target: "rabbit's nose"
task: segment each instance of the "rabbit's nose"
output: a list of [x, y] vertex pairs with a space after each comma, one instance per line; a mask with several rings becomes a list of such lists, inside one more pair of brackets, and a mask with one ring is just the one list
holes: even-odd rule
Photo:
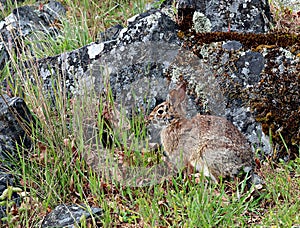
[[173, 120], [174, 120], [174, 116], [172, 115], [167, 117], [167, 121], [170, 122]]

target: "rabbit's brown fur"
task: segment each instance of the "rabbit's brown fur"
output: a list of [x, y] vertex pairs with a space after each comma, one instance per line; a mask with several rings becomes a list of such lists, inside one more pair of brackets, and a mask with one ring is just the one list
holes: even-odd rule
[[232, 178], [238, 174], [242, 170], [249, 172], [252, 168], [253, 162], [253, 153], [251, 148], [244, 135], [230, 122], [224, 118], [216, 116], [202, 115], [198, 114], [191, 119], [185, 119], [185, 103], [186, 97], [184, 88], [182, 85], [170, 92], [167, 101], [159, 105], [153, 110], [149, 116], [150, 121], [153, 121], [163, 126], [161, 133], [161, 142], [164, 148], [165, 154], [170, 161], [179, 168], [189, 166], [193, 167], [198, 171], [202, 171], [205, 176], [208, 176], [217, 182], [220, 177], [226, 178], [228, 177]]

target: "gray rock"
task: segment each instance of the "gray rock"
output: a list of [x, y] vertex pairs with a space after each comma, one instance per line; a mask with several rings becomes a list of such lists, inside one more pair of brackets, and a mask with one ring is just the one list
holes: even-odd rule
[[225, 32], [230, 31], [244, 32], [257, 33], [263, 33], [269, 31], [269, 23], [271, 19], [269, 5], [267, 0], [259, 1], [255, 0], [243, 1], [236, 0], [230, 1], [216, 0], [218, 1], [203, 1], [197, 0], [196, 3], [197, 4], [196, 11], [202, 12], [204, 14], [210, 19], [212, 26], [212, 31], [221, 31]]
[[237, 77], [244, 81], [244, 86], [252, 86], [258, 83], [261, 78], [260, 75], [261, 74], [264, 67], [264, 60], [263, 55], [257, 52], [248, 51], [238, 59], [235, 64], [238, 70]]
[[[45, 4], [42, 8], [34, 6], [24, 6], [14, 9], [12, 13], [6, 17], [3, 21], [0, 21], [0, 31], [2, 38], [0, 44], [0, 69], [2, 69], [8, 61], [9, 59], [8, 51], [11, 52], [16, 49], [19, 51], [24, 50], [24, 38], [26, 37], [33, 42], [40, 36], [36, 35], [39, 33], [45, 36], [50, 36], [54, 37], [59, 34], [58, 29], [53, 25], [56, 20], [61, 20], [61, 17], [65, 15], [66, 11], [62, 4], [54, 1], [50, 1], [49, 3]], [[27, 46], [34, 56], [33, 51], [29, 44]]]
[[86, 206], [72, 205], [67, 205], [63, 204], [55, 207], [44, 219], [41, 226], [43, 228], [53, 227], [57, 228], [62, 227], [74, 228], [78, 226], [80, 224], [80, 220], [83, 216], [87, 219], [91, 217], [91, 216], [96, 217], [102, 216], [101, 215], [103, 211], [101, 208], [91, 207], [87, 210]]
[[[0, 169], [0, 196], [2, 196], [5, 190], [9, 187], [14, 187], [18, 185], [19, 184], [14, 176], [11, 174], [6, 173], [2, 171], [1, 166]], [[17, 206], [19, 206], [21, 199], [20, 200], [20, 195], [13, 191], [10, 199], [5, 199], [3, 200], [14, 201]], [[6, 216], [6, 206], [0, 206], [0, 218], [2, 218]]]
[[[179, 50], [180, 41], [176, 33], [176, 24], [166, 15], [156, 10], [151, 10], [135, 17], [129, 20], [128, 28], [123, 28], [120, 32], [117, 40], [110, 40], [100, 43], [96, 42], [69, 53], [64, 53], [60, 55], [39, 60], [39, 73], [44, 80], [44, 91], [51, 91], [52, 81], [55, 77], [56, 73], [64, 74], [66, 91], [67, 93], [75, 95], [83, 94], [87, 88], [93, 91], [92, 87], [96, 88], [98, 94], [104, 91], [104, 76], [109, 71], [111, 86], [117, 103], [125, 102], [130, 103], [133, 98], [124, 96], [125, 92], [130, 90], [132, 81], [144, 83], [140, 80], [147, 80], [154, 85], [159, 85], [164, 88], [162, 82], [166, 80], [162, 78], [162, 73], [163, 65], [167, 65], [174, 60], [174, 56]], [[164, 90], [163, 94], [157, 100], [163, 100], [168, 92]], [[145, 96], [150, 89], [145, 91], [134, 91]], [[149, 103], [142, 103], [145, 108]], [[152, 100], [152, 108], [156, 101]], [[159, 92], [151, 90], [153, 94]], [[139, 86], [139, 90], [143, 87]]]
[[225, 42], [222, 46], [222, 48], [223, 48], [229, 51], [236, 50], [238, 50], [242, 48], [243, 47], [241, 43], [238, 41], [227, 41], [229, 42]]
[[23, 99], [16, 97], [11, 98], [4, 94], [4, 95], [0, 96], [0, 159], [5, 160], [12, 157], [16, 157], [15, 151], [16, 147], [16, 142], [21, 147], [30, 148], [31, 144], [30, 138], [26, 133], [25, 128], [30, 129], [32, 128], [28, 127], [32, 120], [32, 116]]
[[[8, 187], [16, 187], [18, 183], [12, 174], [6, 173], [8, 168], [13, 168], [13, 164], [10, 159], [17, 159], [18, 155], [16, 151], [16, 144], [18, 144], [19, 148], [23, 148], [30, 149], [31, 143], [29, 136], [25, 133], [24, 127], [28, 127], [28, 125], [32, 120], [32, 116], [23, 99], [16, 97], [11, 98], [4, 94], [0, 96], [0, 159], [1, 163], [0, 168], [0, 194], [1, 196]], [[6, 200], [14, 201], [17, 206], [20, 202], [20, 196], [15, 192], [13, 192], [11, 198]], [[0, 218], [6, 217], [6, 206], [0, 206]]]
[[[193, 0], [178, 0], [176, 7], [179, 12], [189, 9], [203, 14], [208, 17], [212, 25], [211, 30], [212, 32], [219, 31], [225, 32], [232, 31], [242, 32], [259, 33], [263, 33], [269, 31], [269, 22], [271, 21], [270, 8], [267, 0], [259, 1], [255, 0], [243, 1], [235, 0], [231, 1], [217, 0], [213, 1]], [[165, 11], [172, 7], [173, 1], [166, 1], [160, 5], [161, 9]], [[189, 10], [185, 13], [189, 14]]]

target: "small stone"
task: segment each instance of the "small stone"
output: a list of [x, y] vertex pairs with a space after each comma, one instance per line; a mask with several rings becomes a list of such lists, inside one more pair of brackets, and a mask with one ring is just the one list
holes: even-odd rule
[[239, 50], [244, 46], [238, 41], [236, 41], [232, 40], [234, 41], [229, 41], [225, 42], [222, 46], [222, 48], [229, 51]]
[[[89, 218], [91, 215], [89, 211], [85, 206], [73, 205], [69, 205], [61, 204], [63, 205], [59, 205], [48, 214], [44, 219], [42, 223], [42, 228], [53, 227], [76, 227], [73, 225], [78, 225], [82, 216], [85, 216], [85, 218]], [[90, 207], [91, 212], [93, 216], [100, 216], [103, 212], [102, 208]]]

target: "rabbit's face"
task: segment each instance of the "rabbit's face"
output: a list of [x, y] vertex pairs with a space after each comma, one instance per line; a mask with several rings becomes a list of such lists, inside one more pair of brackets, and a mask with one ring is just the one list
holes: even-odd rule
[[148, 118], [148, 123], [150, 123], [155, 126], [160, 128], [168, 126], [170, 124], [174, 124], [180, 120], [184, 119], [186, 115], [185, 114], [186, 99], [185, 86], [183, 83], [182, 85], [177, 88], [170, 91], [166, 101], [155, 107], [153, 111], [150, 114]]
[[162, 103], [154, 108], [154, 109], [150, 114], [148, 118], [148, 121], [152, 123], [150, 124], [158, 125], [162, 127], [168, 125], [174, 118], [174, 116], [171, 110], [170, 106], [168, 102], [164, 102]]

